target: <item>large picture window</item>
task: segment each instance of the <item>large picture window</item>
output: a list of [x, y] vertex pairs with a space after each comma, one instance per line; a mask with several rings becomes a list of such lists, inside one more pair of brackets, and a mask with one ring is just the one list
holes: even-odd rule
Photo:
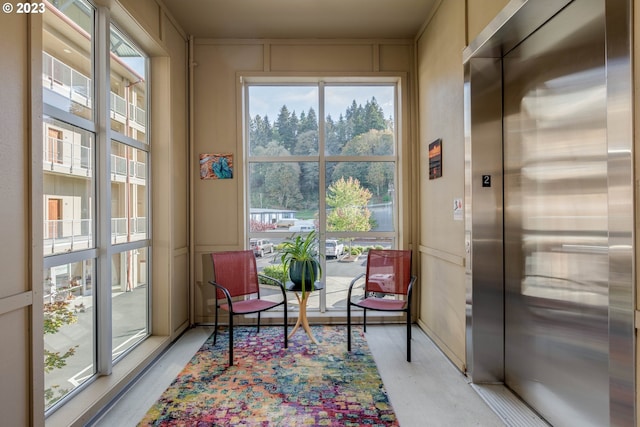
[[[289, 84], [248, 82], [245, 88], [247, 136], [248, 247], [258, 247], [252, 243], [259, 242], [270, 250], [255, 250], [259, 269], [265, 274], [278, 277], [282, 271], [278, 248], [285, 239], [314, 230], [319, 233], [318, 250], [322, 264], [324, 289], [310, 296], [309, 308], [319, 310], [346, 310], [347, 289], [350, 281], [363, 270], [367, 250], [374, 247], [394, 248], [397, 244], [397, 208], [395, 190], [398, 173], [397, 138], [395, 129], [397, 85], [391, 82], [336, 83], [316, 82]], [[292, 296], [291, 305], [297, 301]]]
[[[108, 29], [99, 30], [97, 22], [110, 22], [98, 19], [99, 12], [88, 0], [46, 3], [47, 13], [43, 13], [43, 143], [43, 223], [45, 390], [45, 409], [49, 413], [62, 404], [78, 389], [100, 374], [108, 374], [112, 366], [134, 346], [149, 335], [149, 261], [150, 257], [149, 208], [149, 172], [150, 155], [147, 127], [148, 59], [129, 38], [112, 23]], [[108, 73], [96, 72], [96, 64], [110, 64]], [[106, 130], [100, 123], [112, 123]]]

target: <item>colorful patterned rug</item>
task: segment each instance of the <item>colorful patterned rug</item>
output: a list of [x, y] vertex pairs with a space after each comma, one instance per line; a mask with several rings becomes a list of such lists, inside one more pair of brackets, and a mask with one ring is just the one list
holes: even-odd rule
[[141, 426], [399, 426], [361, 328], [353, 328], [352, 353], [346, 352], [346, 326], [312, 326], [312, 331], [319, 344], [313, 345], [304, 331], [298, 331], [289, 341], [288, 349], [283, 348], [282, 327], [263, 327], [258, 334], [255, 327], [237, 327], [234, 331], [234, 367], [228, 367], [228, 335], [226, 330], [219, 331], [216, 346], [211, 336], [140, 422]]

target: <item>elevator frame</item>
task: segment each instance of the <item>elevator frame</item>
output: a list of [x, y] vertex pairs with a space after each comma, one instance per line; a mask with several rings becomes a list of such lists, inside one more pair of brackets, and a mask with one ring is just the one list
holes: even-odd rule
[[[463, 52], [464, 76], [465, 192], [466, 340], [467, 374], [475, 384], [501, 384], [505, 381], [504, 334], [505, 329], [504, 298], [503, 185], [502, 58], [520, 43], [574, 0], [512, 0], [470, 44]], [[632, 45], [633, 0], [603, 0], [605, 4], [606, 37], [607, 165], [608, 190], [609, 318], [609, 418], [611, 426], [635, 425], [635, 386], [636, 380], [635, 357], [634, 181]]]

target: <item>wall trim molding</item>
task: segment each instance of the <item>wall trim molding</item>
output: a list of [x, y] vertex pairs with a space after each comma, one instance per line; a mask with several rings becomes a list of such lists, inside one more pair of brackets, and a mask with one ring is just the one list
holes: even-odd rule
[[1, 315], [27, 307], [33, 304], [33, 291], [28, 291], [22, 293], [7, 297], [0, 298], [0, 315]]
[[453, 264], [458, 266], [465, 267], [465, 258], [457, 255], [446, 252], [441, 250], [420, 245], [419, 248], [420, 253], [425, 255], [439, 259]]

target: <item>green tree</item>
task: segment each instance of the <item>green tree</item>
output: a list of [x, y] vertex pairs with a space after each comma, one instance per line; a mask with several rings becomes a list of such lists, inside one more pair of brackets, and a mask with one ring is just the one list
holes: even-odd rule
[[[344, 146], [341, 155], [350, 156], [381, 156], [393, 154], [393, 134], [389, 131], [370, 130], [366, 133], [355, 137]], [[351, 176], [358, 180], [371, 190], [375, 190], [377, 185], [384, 185], [379, 179], [372, 182], [369, 175], [370, 169], [374, 162], [339, 162], [333, 170], [331, 176], [334, 181], [344, 176]], [[390, 172], [386, 173], [388, 181]], [[386, 190], [384, 188], [380, 188], [381, 192]]]
[[366, 179], [371, 188], [375, 188], [375, 193], [377, 197], [380, 197], [381, 191], [386, 185], [388, 179], [388, 175], [392, 170], [391, 166], [382, 162], [376, 162], [371, 164], [369, 168]]
[[368, 203], [372, 196], [370, 191], [361, 187], [360, 182], [352, 177], [347, 179], [341, 178], [328, 187], [326, 201], [327, 206], [331, 208], [330, 212], [327, 216], [327, 231], [369, 231], [371, 227], [370, 217], [371, 213], [367, 207]]
[[297, 127], [298, 121], [295, 112], [291, 114], [285, 104], [283, 105], [276, 121], [274, 124], [274, 134], [276, 138], [289, 153], [293, 152], [296, 142]]
[[[319, 181], [318, 162], [300, 162], [300, 180], [299, 187], [303, 200], [302, 207], [307, 208], [318, 207]], [[318, 151], [318, 134], [317, 130], [309, 130], [298, 134], [297, 142], [293, 155], [317, 155]]]
[[[58, 300], [51, 302], [45, 302], [44, 307], [44, 322], [43, 327], [44, 335], [51, 334], [55, 334], [65, 325], [77, 322], [77, 315], [68, 308], [69, 302], [65, 300]], [[67, 365], [67, 359], [74, 355], [77, 347], [76, 345], [67, 349], [64, 354], [57, 352], [53, 352], [47, 349], [44, 350], [44, 370], [46, 374], [56, 369], [60, 369]], [[47, 407], [51, 405], [57, 401], [70, 391], [67, 389], [61, 389], [59, 385], [55, 385], [45, 389], [44, 396]]]
[[260, 115], [256, 115], [255, 118], [250, 119], [249, 130], [250, 151], [253, 153], [256, 147], [265, 147], [269, 142], [273, 140], [273, 130], [271, 125], [267, 116], [263, 119]]
[[300, 115], [297, 132], [300, 134], [304, 132], [311, 131], [318, 131], [318, 121], [316, 113], [314, 109], [310, 107], [308, 114], [305, 115], [304, 110]]
[[365, 104], [364, 111], [364, 132], [374, 129], [377, 130], [385, 130], [387, 127], [384, 117], [384, 113], [382, 109], [378, 104], [374, 96], [373, 98]]
[[284, 162], [270, 164], [265, 176], [265, 191], [267, 199], [274, 201], [269, 205], [284, 209], [288, 209], [297, 208], [302, 198], [299, 186], [300, 168], [298, 163]]
[[[302, 199], [300, 191], [300, 165], [296, 162], [270, 162], [266, 163], [258, 163], [251, 165], [251, 178], [250, 183], [251, 205], [285, 209], [297, 207]], [[264, 147], [256, 147], [255, 156], [290, 157], [290, 153], [278, 141], [271, 141]]]
[[338, 155], [341, 151], [345, 141], [340, 134], [339, 123], [335, 123], [330, 115], [328, 115], [325, 122], [325, 151], [327, 155]]

